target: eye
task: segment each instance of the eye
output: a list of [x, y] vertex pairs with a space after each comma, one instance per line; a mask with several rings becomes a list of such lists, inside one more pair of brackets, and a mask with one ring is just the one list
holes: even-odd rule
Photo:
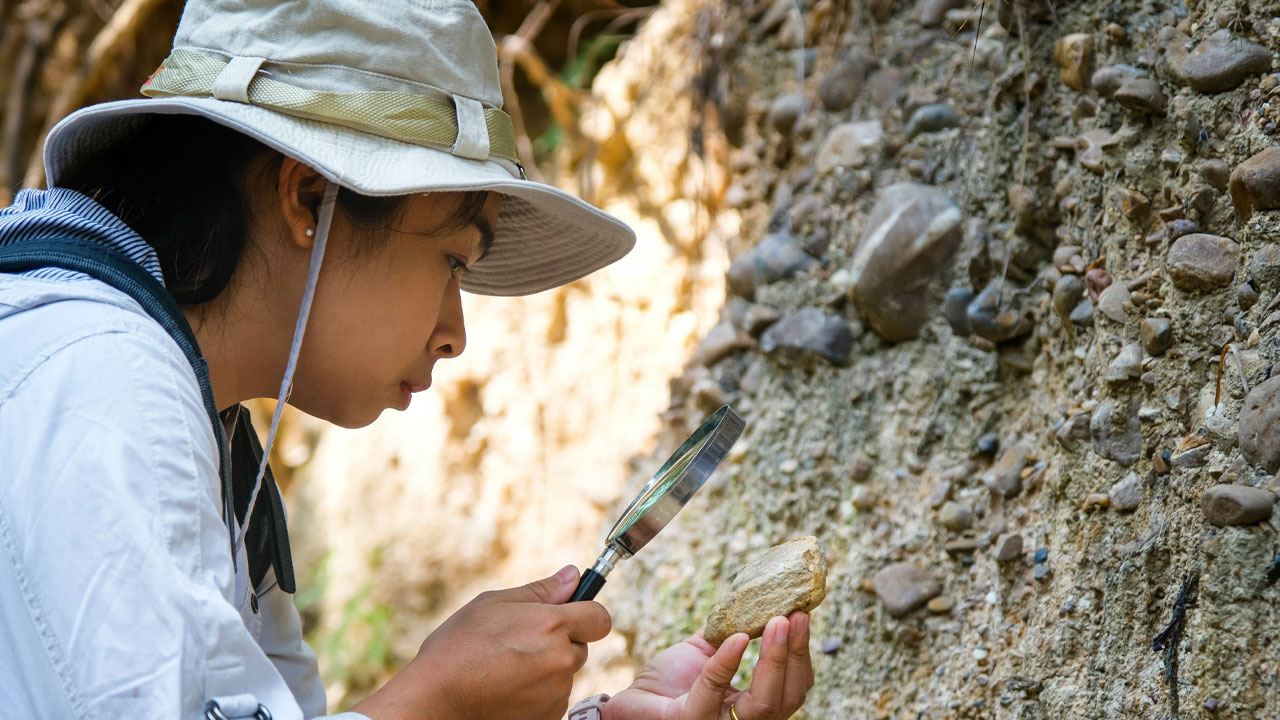
[[455, 256], [448, 256], [448, 260], [451, 273], [459, 277], [467, 270], [467, 264]]

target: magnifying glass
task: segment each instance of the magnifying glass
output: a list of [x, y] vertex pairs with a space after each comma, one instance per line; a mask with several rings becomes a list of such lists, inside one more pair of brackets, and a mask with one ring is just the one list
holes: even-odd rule
[[720, 463], [743, 431], [745, 422], [726, 404], [708, 417], [659, 469], [623, 513], [606, 538], [606, 547], [592, 567], [584, 572], [570, 602], [592, 600], [604, 585], [607, 577], [618, 560], [631, 557], [648, 543], [680, 510], [703, 484]]

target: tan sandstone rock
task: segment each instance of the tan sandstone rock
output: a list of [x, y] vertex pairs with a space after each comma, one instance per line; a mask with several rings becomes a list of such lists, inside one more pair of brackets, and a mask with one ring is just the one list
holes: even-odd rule
[[824, 553], [814, 537], [809, 536], [790, 541], [771, 548], [740, 571], [728, 591], [713, 608], [708, 618], [704, 636], [712, 644], [718, 645], [735, 633], [744, 632], [753, 637], [760, 637], [768, 621], [775, 616], [784, 616], [796, 610], [810, 611], [816, 608], [825, 597], [827, 568]]

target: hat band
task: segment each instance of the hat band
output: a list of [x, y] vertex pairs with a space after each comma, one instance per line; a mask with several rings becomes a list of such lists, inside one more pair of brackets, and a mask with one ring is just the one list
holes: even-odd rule
[[497, 108], [483, 107], [477, 100], [455, 95], [452, 101], [408, 93], [391, 91], [348, 93], [318, 91], [302, 88], [271, 78], [258, 69], [262, 59], [234, 58], [229, 62], [190, 50], [175, 49], [140, 89], [146, 97], [209, 97], [251, 104], [294, 116], [331, 123], [390, 139], [425, 146], [450, 146], [452, 154], [479, 160], [494, 156], [519, 165], [512, 122], [507, 114]]

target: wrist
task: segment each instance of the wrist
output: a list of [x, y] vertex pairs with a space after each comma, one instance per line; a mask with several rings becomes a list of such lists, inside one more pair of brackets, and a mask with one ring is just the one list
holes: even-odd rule
[[608, 694], [598, 694], [580, 701], [571, 708], [568, 715], [568, 720], [605, 720], [607, 703], [610, 697]]

